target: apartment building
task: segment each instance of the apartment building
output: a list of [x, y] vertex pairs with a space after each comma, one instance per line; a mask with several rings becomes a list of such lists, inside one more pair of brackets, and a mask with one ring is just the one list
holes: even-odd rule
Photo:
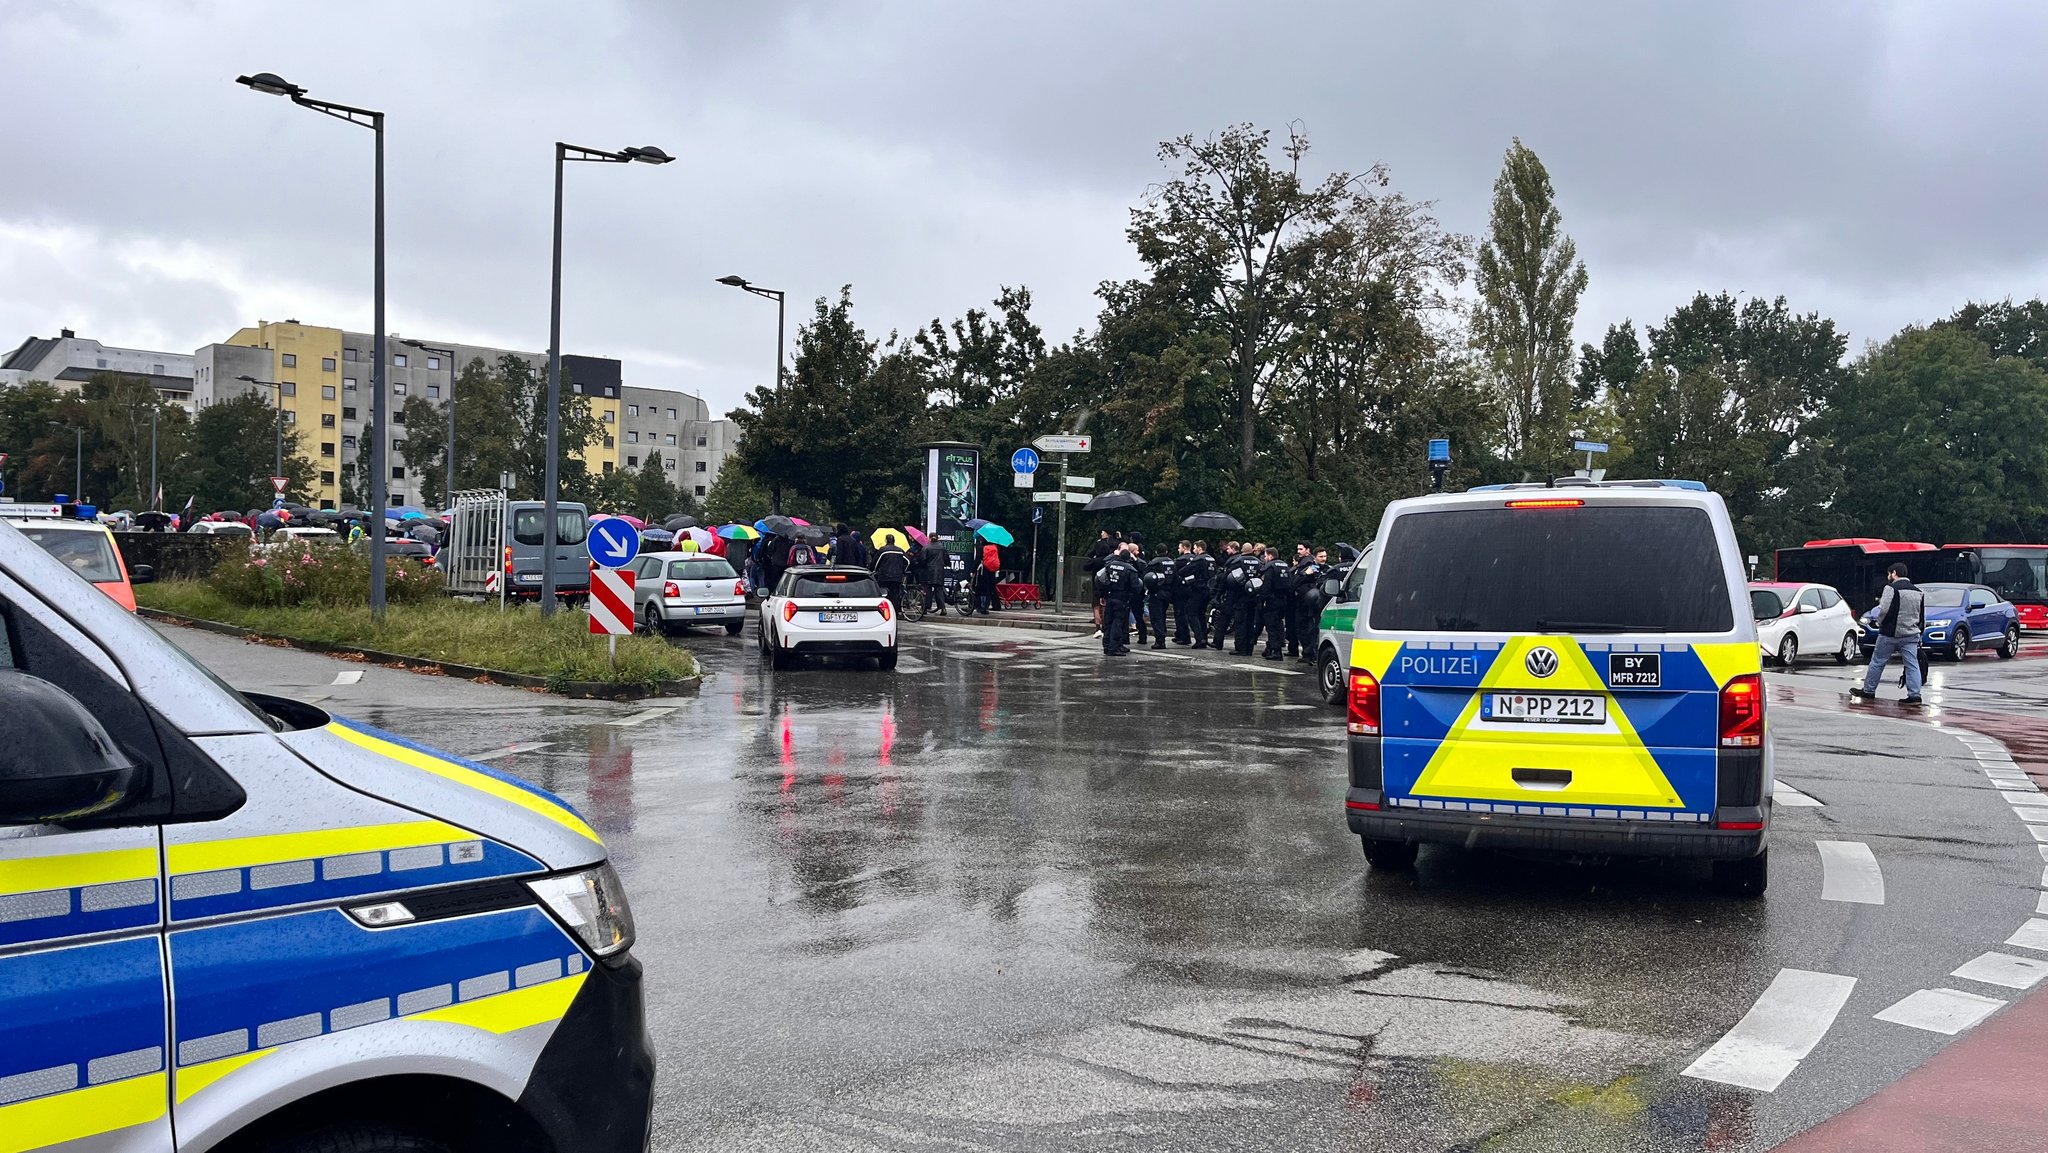
[[700, 498], [707, 495], [725, 461], [737, 447], [737, 428], [730, 420], [713, 420], [703, 398], [680, 392], [627, 385], [621, 392], [624, 438], [620, 450], [622, 468], [636, 473], [648, 458], [658, 452], [671, 481]]
[[46, 381], [65, 391], [78, 391], [94, 376], [109, 373], [145, 381], [155, 387], [164, 399], [183, 406], [189, 414], [195, 411], [193, 384], [194, 359], [192, 355], [108, 346], [96, 340], [79, 337], [68, 327], [52, 338], [29, 337], [0, 360], [0, 389], [31, 381]]

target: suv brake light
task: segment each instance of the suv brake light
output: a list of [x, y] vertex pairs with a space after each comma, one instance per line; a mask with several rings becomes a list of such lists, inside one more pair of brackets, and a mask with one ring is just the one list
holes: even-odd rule
[[665, 598], [679, 598], [681, 595], [680, 589], [677, 583], [673, 581], [668, 581], [664, 583], [662, 596]]
[[1733, 678], [1721, 691], [1719, 701], [1719, 745], [1725, 748], [1761, 748], [1764, 728], [1764, 701], [1760, 674], [1746, 674]]
[[1348, 678], [1347, 707], [1347, 732], [1359, 735], [1377, 735], [1380, 731], [1380, 684], [1372, 674], [1359, 669], [1351, 669]]

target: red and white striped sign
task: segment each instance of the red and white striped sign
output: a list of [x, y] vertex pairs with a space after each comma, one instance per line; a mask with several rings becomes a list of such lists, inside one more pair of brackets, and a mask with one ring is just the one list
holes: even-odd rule
[[634, 620], [633, 603], [633, 574], [625, 570], [605, 568], [592, 565], [588, 606], [590, 634], [630, 635], [633, 631]]

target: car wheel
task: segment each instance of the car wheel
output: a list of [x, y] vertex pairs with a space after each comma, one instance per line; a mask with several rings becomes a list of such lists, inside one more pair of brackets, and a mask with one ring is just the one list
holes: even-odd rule
[[744, 620], [728, 622], [724, 627], [729, 636], [738, 636], [742, 634], [745, 624]]
[[1377, 839], [1362, 836], [1361, 841], [1364, 855], [1372, 869], [1388, 871], [1402, 871], [1412, 867], [1416, 861], [1419, 845], [1415, 843]]
[[768, 628], [764, 620], [757, 628], [757, 648], [761, 657], [766, 658], [770, 656], [773, 651], [769, 643]]
[[644, 612], [646, 633], [652, 636], [660, 636], [665, 634], [667, 630], [658, 609], [653, 603], [649, 603], [646, 607]]
[[1716, 861], [1712, 867], [1713, 887], [1723, 895], [1750, 898], [1761, 896], [1767, 890], [1769, 875], [1767, 848], [1748, 859]]
[[2000, 659], [2013, 659], [2017, 654], [2019, 643], [2019, 627], [2015, 624], [2009, 625], [1996, 652]]
[[1795, 637], [1789, 634], [1782, 639], [1777, 652], [1777, 661], [1781, 667], [1790, 668], [1796, 663], [1798, 652], [1798, 645]]
[[1853, 633], [1847, 633], [1835, 656], [1836, 663], [1846, 665], [1855, 661], [1862, 654], [1857, 634]]
[[1345, 705], [1347, 696], [1346, 669], [1338, 657], [1334, 646], [1324, 646], [1320, 652], [1317, 664], [1317, 684], [1325, 703], [1334, 706]]
[[1949, 659], [1959, 662], [1963, 660], [1967, 654], [1970, 646], [1970, 637], [1967, 629], [1959, 627], [1955, 633], [1948, 653]]
[[898, 664], [898, 652], [893, 650], [882, 655], [877, 658], [878, 668], [885, 671], [895, 669]]

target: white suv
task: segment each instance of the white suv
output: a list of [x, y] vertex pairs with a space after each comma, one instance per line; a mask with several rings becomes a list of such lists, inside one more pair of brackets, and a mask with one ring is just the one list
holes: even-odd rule
[[792, 667], [808, 655], [874, 656], [883, 670], [897, 665], [897, 627], [894, 609], [868, 569], [842, 566], [805, 566], [788, 570], [760, 606], [759, 649], [779, 669]]

